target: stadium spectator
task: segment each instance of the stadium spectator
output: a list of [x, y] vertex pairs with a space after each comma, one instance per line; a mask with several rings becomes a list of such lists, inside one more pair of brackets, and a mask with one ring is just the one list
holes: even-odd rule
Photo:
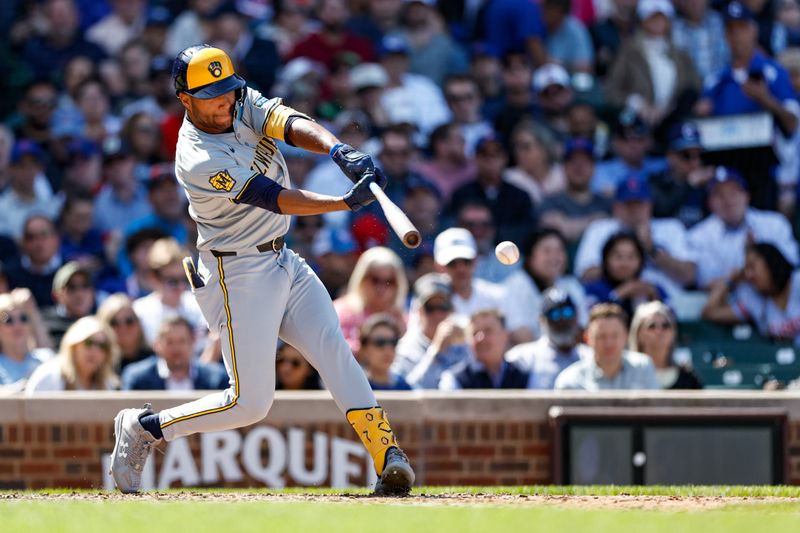
[[424, 76], [440, 87], [447, 75], [463, 73], [467, 70], [468, 64], [465, 52], [446, 30], [442, 17], [436, 5], [424, 0], [413, 0], [407, 3], [403, 16], [404, 28], [403, 34], [410, 46], [409, 55], [411, 72]]
[[28, 380], [25, 389], [25, 395], [30, 396], [45, 392], [80, 390], [113, 390], [118, 387], [119, 379], [113, 370], [119, 355], [118, 349], [113, 331], [94, 316], [87, 316], [77, 321], [69, 328], [60, 344], [60, 348], [57, 356], [37, 367]]
[[101, 232], [93, 226], [94, 214], [94, 202], [91, 196], [84, 194], [74, 194], [65, 199], [58, 222], [61, 236], [61, 255], [64, 261], [77, 261], [97, 276], [105, 267], [105, 251]]
[[27, 139], [35, 142], [42, 146], [48, 146], [53, 139], [52, 122], [58, 103], [58, 92], [55, 86], [50, 82], [42, 79], [30, 83], [26, 88], [22, 98], [18, 103], [16, 117], [9, 122], [9, 126], [13, 128], [14, 134], [17, 140]]
[[80, 32], [79, 23], [79, 14], [74, 0], [46, 0], [41, 11], [46, 30], [42, 35], [30, 38], [25, 44], [22, 54], [23, 59], [37, 78], [43, 79], [60, 72], [63, 66], [72, 58], [78, 56], [84, 56], [89, 58], [96, 64], [105, 57], [104, 52], [96, 45], [85, 40]]
[[0, 359], [0, 387], [5, 391], [10, 391], [6, 387], [13, 385], [20, 390], [23, 383], [40, 364], [52, 357], [52, 351], [48, 348], [42, 348], [38, 347], [34, 332], [35, 327], [34, 322], [42, 319], [33, 316], [28, 313], [20, 300], [11, 293], [0, 294]]
[[646, 258], [644, 248], [634, 233], [623, 231], [613, 235], [606, 241], [602, 251], [602, 273], [601, 278], [585, 285], [587, 300], [590, 307], [598, 303], [614, 303], [620, 305], [630, 317], [636, 308], [643, 303], [655, 300], [663, 301], [667, 298], [665, 291], [658, 285], [642, 277], [644, 271]]
[[440, 87], [424, 76], [410, 72], [409, 44], [401, 36], [385, 36], [380, 47], [380, 63], [385, 69], [388, 76], [388, 83], [381, 96], [381, 103], [391, 123], [408, 123], [414, 125], [422, 136], [427, 136], [434, 128], [448, 121], [449, 111]]
[[533, 77], [533, 72], [527, 57], [521, 53], [510, 53], [503, 57], [502, 68], [503, 94], [497, 105], [487, 106], [484, 111], [488, 118], [493, 121], [496, 134], [502, 139], [509, 139], [512, 132], [519, 122], [526, 120], [532, 121], [539, 119], [541, 114], [537, 103], [532, 81]]
[[141, 40], [148, 52], [153, 57], [163, 55], [166, 51], [166, 43], [168, 30], [173, 18], [172, 14], [168, 8], [162, 5], [152, 5], [147, 10], [147, 15], [144, 27], [141, 34]]
[[677, 322], [670, 308], [661, 302], [656, 301], [643, 304], [637, 307], [632, 321], [628, 344], [630, 350], [648, 355], [653, 361], [657, 377], [663, 389], [703, 389], [703, 384], [694, 372], [689, 368], [675, 363], [673, 356], [677, 335]]
[[102, 161], [98, 146], [94, 141], [84, 138], [76, 138], [68, 143], [66, 147], [66, 158], [61, 187], [62, 192], [66, 194], [87, 194], [94, 195], [101, 186], [102, 172]]
[[495, 0], [487, 4], [483, 17], [484, 26], [483, 30], [485, 39], [499, 57], [503, 57], [510, 53], [520, 53], [527, 54], [536, 66], [545, 62], [547, 56], [544, 44], [546, 31], [539, 3], [523, 0]]
[[498, 240], [519, 240], [529, 231], [533, 224], [533, 207], [527, 194], [519, 188], [504, 181], [502, 177], [508, 159], [505, 148], [496, 136], [490, 136], [481, 140], [476, 147], [476, 158], [477, 174], [475, 180], [466, 183], [454, 191], [447, 211], [453, 216], [466, 203], [484, 203], [490, 208], [497, 231]]
[[[409, 181], [406, 185], [405, 197], [400, 205], [412, 223], [420, 232], [424, 245], [412, 251], [403, 245], [399, 237], [383, 222], [379, 222], [382, 234], [385, 233], [389, 246], [403, 258], [404, 262], [408, 265], [419, 259], [420, 255], [430, 255], [430, 246], [443, 225], [442, 215], [443, 205], [440, 193], [434, 185], [424, 178], [416, 178]], [[379, 214], [375, 206], [373, 213], [374, 220], [380, 221], [383, 215]], [[360, 232], [358, 226], [356, 221], [355, 231]], [[358, 239], [363, 243], [363, 237]]]
[[594, 357], [586, 357], [563, 370], [557, 377], [555, 383], [555, 390], [575, 390], [594, 391], [606, 389], [617, 390], [634, 390], [645, 389], [656, 390], [661, 389], [652, 360], [644, 354], [625, 350], [628, 334], [628, 316], [617, 304], [598, 304], [591, 309], [586, 334], [587, 343], [594, 352]]
[[97, 45], [101, 48], [110, 56], [116, 56], [128, 42], [139, 36], [143, 30], [146, 19], [147, 0], [110, 0], [112, 11], [107, 15], [87, 29], [85, 34], [88, 41]]
[[580, 344], [582, 329], [578, 321], [578, 311], [569, 293], [553, 286], [542, 294], [542, 312], [540, 320], [542, 334], [537, 341], [520, 344], [510, 349], [505, 356], [507, 360], [516, 364], [521, 368], [529, 372], [528, 389], [553, 389], [556, 378], [565, 368], [585, 357], [592, 357], [592, 353], [586, 345]]
[[25, 221], [20, 245], [21, 254], [5, 271], [8, 282], [10, 288], [28, 288], [32, 293], [39, 308], [44, 308], [53, 305], [52, 291], [54, 274], [61, 266], [63, 262], [59, 253], [60, 247], [60, 241], [55, 225], [50, 218], [39, 215], [33, 215]]
[[379, 165], [389, 180], [386, 191], [387, 195], [397, 204], [401, 205], [410, 187], [415, 187], [421, 182], [438, 192], [434, 184], [425, 179], [412, 169], [412, 164], [416, 159], [416, 150], [406, 127], [398, 124], [387, 127], [382, 132], [380, 137], [381, 143], [378, 158]]
[[145, 228], [132, 234], [119, 244], [115, 242], [110, 244], [111, 247], [124, 247], [124, 251], [130, 259], [131, 273], [120, 277], [106, 280], [106, 286], [101, 287], [106, 293], [124, 292], [133, 299], [145, 296], [152, 291], [148, 262], [149, 250], [153, 243], [160, 239], [168, 237], [167, 233], [155, 228]]
[[709, 202], [712, 214], [693, 228], [688, 235], [688, 243], [697, 261], [697, 285], [702, 288], [708, 288], [715, 280], [726, 279], [744, 266], [746, 245], [750, 242], [767, 242], [776, 245], [787, 260], [794, 265], [798, 265], [798, 245], [794, 238], [791, 226], [782, 214], [760, 210], [749, 207], [750, 198], [744, 179], [735, 169], [718, 166], [709, 184]]
[[565, 136], [568, 132], [569, 125], [568, 114], [570, 107], [574, 100], [575, 95], [569, 74], [563, 66], [553, 63], [548, 63], [535, 70], [533, 77], [533, 86], [541, 115], [540, 120], [555, 134], [559, 137]]
[[153, 351], [146, 343], [141, 323], [133, 310], [132, 301], [128, 295], [123, 293], [117, 293], [109, 296], [103, 301], [96, 313], [97, 318], [107, 325], [115, 332], [120, 351], [119, 365], [115, 369], [119, 374], [131, 363], [140, 361], [152, 355]]
[[[357, 259], [358, 246], [349, 231], [344, 228], [320, 226], [320, 229], [316, 233], [311, 244], [310, 257], [315, 263], [317, 274], [333, 299], [338, 298], [347, 287], [355, 266]], [[296, 220], [306, 220], [312, 217], [297, 217]]]
[[572, 138], [565, 144], [564, 167], [566, 186], [563, 191], [545, 197], [538, 208], [538, 218], [542, 226], [557, 229], [564, 237], [570, 246], [576, 245], [587, 228], [594, 221], [607, 218], [611, 211], [611, 203], [604, 197], [593, 192], [590, 187], [595, 167], [593, 155], [594, 146], [591, 141], [583, 138]]
[[354, 33], [347, 28], [346, 23], [350, 15], [346, 2], [342, 0], [320, 0], [315, 6], [316, 15], [321, 25], [319, 30], [298, 41], [290, 54], [290, 58], [306, 57], [324, 65], [331, 70], [337, 57], [344, 54], [352, 54], [363, 62], [373, 61], [375, 57], [375, 51], [372, 43]]
[[[284, 0], [273, 4], [275, 10], [272, 20], [265, 22], [258, 26], [256, 31], [264, 38], [271, 40], [276, 43], [280, 57], [285, 60], [299, 42], [313, 33], [317, 28], [316, 23], [309, 18], [309, 3], [303, 0]], [[359, 30], [350, 26], [352, 30], [359, 34]]]
[[70, 261], [61, 266], [54, 276], [52, 290], [55, 305], [44, 309], [42, 313], [43, 321], [56, 345], [58, 345], [67, 330], [79, 319], [89, 315], [93, 312], [95, 304], [95, 293], [91, 271], [80, 263], [76, 261]]
[[704, 165], [702, 158], [703, 149], [697, 127], [693, 122], [683, 122], [672, 127], [670, 131], [666, 156], [668, 167], [663, 171], [648, 176], [649, 185], [653, 193], [653, 217], [658, 218], [675, 218], [681, 221], [685, 227], [690, 228], [699, 222], [706, 215], [706, 185], [713, 175], [713, 167]]
[[276, 353], [276, 390], [317, 390], [323, 388], [320, 382], [320, 378], [316, 370], [311, 366], [297, 349], [290, 345], [279, 341], [279, 345]]
[[206, 18], [217, 9], [224, 0], [188, 0], [186, 7], [175, 19], [169, 28], [167, 36], [165, 52], [168, 57], [174, 58], [184, 49], [197, 43], [208, 42], [210, 37], [208, 25], [204, 23]]
[[465, 140], [459, 126], [454, 123], [448, 123], [438, 127], [430, 134], [429, 143], [430, 160], [418, 164], [413, 167], [419, 173], [437, 186], [445, 202], [449, 201], [455, 189], [475, 178], [477, 170], [473, 161], [466, 156], [465, 147]]
[[637, 7], [637, 15], [640, 20], [641, 29], [640, 33], [624, 43], [613, 63], [607, 82], [607, 98], [612, 105], [632, 108], [648, 125], [657, 126], [672, 112], [687, 113], [696, 99], [701, 86], [701, 81], [689, 56], [671, 43], [670, 22], [674, 15], [674, 9], [670, 0], [640, 0]]
[[82, 135], [101, 146], [105, 138], [119, 134], [121, 123], [118, 118], [111, 113], [109, 92], [100, 80], [90, 79], [81, 83], [75, 90], [76, 103], [82, 123]]
[[378, 46], [385, 35], [397, 33], [401, 30], [401, 17], [405, 2], [397, 0], [367, 2], [364, 12], [356, 14], [349, 18], [347, 24], [348, 28], [371, 42], [374, 46]]
[[126, 390], [159, 390], [176, 391], [199, 390], [220, 390], [228, 388], [228, 375], [219, 363], [208, 364], [195, 361], [192, 354], [194, 338], [194, 326], [180, 316], [174, 316], [163, 321], [160, 325], [158, 335], [153, 346], [155, 354], [141, 361], [135, 362], [127, 366], [121, 376], [121, 389]]
[[152, 116], [145, 112], [136, 112], [127, 119], [121, 131], [121, 138], [135, 160], [134, 177], [141, 182], [146, 182], [150, 174], [151, 166], [163, 160], [161, 152], [165, 142], [159, 130], [159, 124]]
[[611, 0], [609, 16], [590, 27], [595, 54], [595, 67], [597, 75], [604, 78], [607, 74], [623, 43], [631, 38], [637, 26], [636, 6], [639, 0]]
[[581, 21], [571, 14], [573, 0], [542, 0], [542, 13], [546, 30], [545, 48], [549, 60], [561, 64], [571, 72], [582, 72], [593, 73], [594, 54], [590, 35]]
[[396, 349], [401, 332], [395, 318], [390, 315], [372, 314], [362, 325], [360, 329], [360, 350], [358, 356], [364, 367], [369, 383], [373, 390], [411, 390], [411, 387], [402, 376], [392, 371], [391, 367], [396, 355]]
[[481, 114], [483, 99], [476, 81], [468, 74], [456, 74], [448, 76], [443, 85], [444, 95], [451, 113], [452, 119], [460, 128], [465, 140], [466, 152], [469, 157], [473, 157], [478, 141], [493, 132], [492, 126]]
[[360, 347], [360, 329], [367, 318], [376, 313], [387, 313], [396, 320], [401, 331], [405, 332], [406, 320], [404, 312], [408, 289], [408, 284], [401, 258], [387, 247], [374, 247], [363, 253], [354, 267], [347, 286], [347, 293], [333, 301], [344, 335], [354, 354], [358, 354]]
[[506, 169], [503, 173], [503, 180], [526, 192], [533, 206], [538, 207], [545, 196], [555, 194], [564, 190], [565, 186], [564, 167], [558, 162], [557, 145], [556, 140], [551, 132], [539, 124], [533, 122], [525, 121], [518, 124], [511, 135], [510, 142], [515, 166]]
[[658, 157], [648, 157], [648, 152], [654, 143], [650, 129], [636, 112], [630, 109], [624, 109], [617, 117], [613, 127], [611, 146], [612, 150], [612, 158], [597, 164], [592, 182], [592, 190], [607, 197], [613, 197], [617, 186], [632, 172], [641, 172], [644, 176], [662, 171], [666, 168], [666, 161]]
[[414, 284], [414, 305], [412, 309], [417, 319], [416, 327], [411, 326], [399, 341], [397, 348], [397, 356], [391, 369], [413, 386], [425, 389], [436, 389], [443, 371], [466, 359], [468, 354], [464, 336], [464, 329], [453, 314], [452, 293], [449, 277], [438, 273], [430, 273], [420, 277]]
[[684, 51], [692, 60], [699, 75], [703, 79], [722, 70], [729, 60], [730, 52], [726, 40], [719, 38], [724, 32], [724, 25], [721, 15], [709, 6], [709, 0], [675, 0], [677, 15], [673, 20], [672, 27], [672, 39], [675, 47]]
[[33, 141], [23, 139], [16, 142], [11, 152], [9, 170], [10, 181], [8, 187], [0, 195], [0, 234], [10, 237], [17, 240], [22, 236], [24, 222], [33, 215], [42, 215], [52, 218], [56, 218], [60, 206], [58, 199], [53, 196], [48, 183], [42, 176], [44, 159], [45, 155], [40, 145]]
[[676, 292], [693, 283], [695, 279], [696, 268], [695, 257], [687, 242], [686, 231], [682, 223], [674, 219], [652, 219], [652, 196], [649, 186], [640, 174], [631, 174], [617, 188], [616, 200], [613, 205], [613, 218], [592, 222], [581, 239], [575, 258], [574, 269], [575, 275], [586, 281], [592, 281], [599, 278], [601, 273], [603, 247], [611, 235], [622, 230], [632, 231], [642, 244], [647, 258], [644, 274], [650, 281], [658, 283], [668, 294]]
[[178, 242], [171, 238], [163, 238], [153, 243], [148, 253], [147, 262], [150, 273], [149, 280], [154, 292], [133, 301], [133, 308], [142, 326], [147, 344], [153, 347], [162, 321], [173, 316], [180, 315], [195, 327], [196, 340], [199, 348], [204, 344], [206, 324], [195, 298], [189, 290], [182, 263], [183, 257], [187, 255]]
[[158, 116], [163, 115], [163, 111], [159, 108], [157, 103], [150, 98], [152, 91], [150, 78], [151, 72], [152, 57], [144, 42], [144, 41], [136, 39], [125, 44], [118, 54], [120, 67], [123, 78], [123, 93], [114, 98], [113, 109], [118, 112], [124, 117], [129, 116], [136, 109], [147, 109]]
[[463, 228], [451, 228], [439, 233], [434, 242], [434, 260], [437, 270], [448, 275], [451, 282], [452, 296], [455, 318], [464, 322], [475, 312], [485, 309], [500, 308], [502, 304], [503, 292], [500, 286], [475, 277], [475, 260], [477, 256], [477, 246], [471, 233]]
[[113, 232], [121, 235], [125, 228], [131, 221], [136, 220], [149, 216], [152, 211], [146, 192], [140, 181], [136, 179], [134, 173], [136, 162], [127, 143], [119, 138], [114, 137], [107, 140], [103, 147], [103, 166], [104, 184], [95, 198], [94, 221], [97, 228], [103, 233]]
[[760, 334], [778, 341], [793, 342], [796, 346], [800, 345], [800, 274], [774, 244], [758, 243], [748, 247], [745, 257], [744, 269], [736, 272], [728, 279], [718, 280], [711, 285], [710, 294], [702, 314], [704, 319], [723, 324], [731, 324], [745, 322], [754, 322]]
[[504, 294], [503, 303], [507, 317], [506, 322], [512, 344], [533, 341], [540, 336], [539, 324], [542, 311], [542, 302], [543, 292], [550, 287], [557, 287], [569, 294], [577, 310], [578, 322], [581, 326], [586, 323], [587, 313], [585, 294], [581, 283], [571, 275], [567, 275], [567, 247], [564, 238], [556, 229], [543, 228], [528, 235], [522, 249], [522, 268], [507, 278], [503, 283]]
[[148, 200], [152, 207], [152, 213], [129, 224], [126, 230], [126, 236], [144, 228], [158, 228], [170, 235], [180, 243], [187, 243], [187, 230], [183, 222], [183, 215], [186, 210], [185, 198], [180, 193], [174, 171], [174, 165], [166, 163], [153, 165], [147, 182]]
[[506, 360], [505, 355], [509, 339], [502, 314], [495, 309], [477, 311], [471, 316], [466, 332], [466, 338], [471, 351], [470, 357], [442, 373], [439, 385], [439, 390], [480, 389], [525, 389], [530, 376], [515, 363]]
[[480, 202], [469, 202], [464, 204], [456, 214], [456, 226], [469, 230], [475, 240], [477, 251], [474, 276], [493, 283], [499, 283], [521, 267], [519, 262], [510, 265], [506, 265], [500, 262], [495, 254], [496, 236], [496, 228], [492, 219], [492, 214], [488, 206]]

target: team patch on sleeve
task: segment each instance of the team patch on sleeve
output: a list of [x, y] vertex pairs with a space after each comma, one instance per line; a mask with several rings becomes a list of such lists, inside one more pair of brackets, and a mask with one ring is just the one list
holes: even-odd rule
[[209, 180], [210, 184], [217, 190], [221, 191], [230, 192], [235, 184], [235, 181], [227, 170], [223, 170], [212, 176]]

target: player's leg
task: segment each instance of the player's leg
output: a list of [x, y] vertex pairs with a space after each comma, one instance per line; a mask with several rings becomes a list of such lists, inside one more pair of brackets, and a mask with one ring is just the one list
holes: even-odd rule
[[407, 493], [414, 481], [414, 474], [405, 456], [399, 448], [385, 413], [378, 405], [364, 373], [352, 353], [341, 331], [338, 319], [327, 291], [309, 266], [294, 252], [287, 249], [281, 255], [280, 261], [292, 278], [292, 285], [284, 317], [280, 329], [280, 337], [299, 350], [318, 371], [334, 399], [372, 456], [379, 479], [376, 491], [388, 493]]
[[118, 487], [127, 493], [138, 490], [140, 474], [150, 446], [162, 438], [169, 441], [192, 433], [230, 429], [258, 422], [266, 416], [274, 397], [275, 353], [278, 330], [289, 293], [289, 277], [277, 263], [275, 255], [261, 255], [214, 258], [210, 255], [201, 259], [201, 269], [206, 286], [194, 292], [209, 326], [219, 328], [224, 362], [230, 377], [230, 387], [224, 391], [208, 395], [198, 400], [156, 413], [146, 409], [129, 409], [121, 411], [115, 420], [116, 445], [112, 457], [112, 473]]

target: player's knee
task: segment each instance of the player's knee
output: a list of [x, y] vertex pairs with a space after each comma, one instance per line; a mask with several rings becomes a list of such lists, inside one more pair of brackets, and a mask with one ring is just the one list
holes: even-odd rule
[[254, 398], [244, 401], [240, 400], [237, 406], [239, 409], [239, 414], [244, 425], [254, 424], [264, 419], [267, 415], [271, 407], [273, 400], [272, 394], [268, 397]]

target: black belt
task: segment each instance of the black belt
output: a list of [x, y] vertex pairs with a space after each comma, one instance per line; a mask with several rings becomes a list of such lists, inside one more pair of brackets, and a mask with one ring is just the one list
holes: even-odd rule
[[[270, 251], [277, 253], [283, 248], [285, 239], [283, 235], [270, 241], [257, 245], [256, 248], [261, 253]], [[238, 252], [232, 251], [223, 251], [211, 250], [212, 255], [216, 257], [236, 256]]]

